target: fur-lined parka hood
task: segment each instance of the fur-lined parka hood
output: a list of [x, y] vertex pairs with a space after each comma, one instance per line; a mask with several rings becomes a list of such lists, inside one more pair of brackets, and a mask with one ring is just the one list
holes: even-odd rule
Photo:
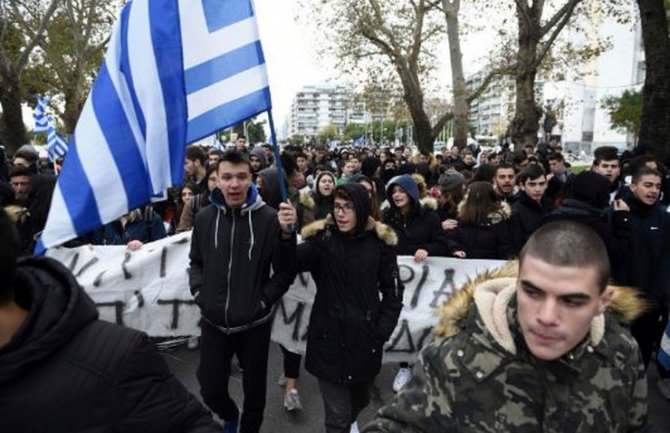
[[[499, 268], [485, 271], [473, 280], [469, 280], [464, 287], [454, 292], [450, 297], [438, 310], [438, 323], [434, 329], [437, 338], [442, 339], [451, 337], [458, 333], [467, 318], [472, 305], [476, 305], [482, 321], [493, 337], [501, 346], [511, 353], [515, 353], [515, 346], [510, 332], [505, 313], [510, 300], [514, 297], [518, 270], [518, 261], [510, 261]], [[612, 291], [612, 300], [607, 309], [621, 324], [629, 324], [647, 309], [647, 305], [636, 290], [628, 287], [609, 285], [606, 290]], [[590, 337], [595, 345], [604, 337], [605, 321], [604, 315], [598, 315], [592, 321]]]
[[[505, 201], [500, 202], [500, 203], [500, 209], [496, 211], [489, 213], [487, 217], [491, 224], [497, 224], [506, 221], [510, 220], [512, 216], [512, 207]], [[465, 205], [466, 197], [459, 204], [457, 208], [458, 214], [461, 215]]]
[[[375, 220], [371, 217], [369, 217], [366, 224], [365, 231], [374, 231], [376, 235], [381, 241], [390, 246], [395, 246], [398, 241], [397, 235], [393, 229], [387, 225], [381, 222]], [[301, 230], [301, 237], [304, 239], [308, 239], [336, 224], [331, 215], [326, 218], [312, 222]]]

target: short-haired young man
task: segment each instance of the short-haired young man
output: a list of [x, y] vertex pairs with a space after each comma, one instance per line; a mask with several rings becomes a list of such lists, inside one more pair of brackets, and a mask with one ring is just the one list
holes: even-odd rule
[[[641, 349], [644, 364], [648, 365], [653, 351], [658, 349], [668, 316], [668, 305], [670, 289], [670, 215], [663, 206], [658, 204], [662, 180], [661, 174], [657, 170], [647, 167], [641, 167], [636, 172], [630, 186], [630, 194], [624, 198], [630, 208], [633, 231], [633, 248], [627, 255], [626, 277], [619, 283], [630, 285], [640, 289], [652, 308], [632, 324], [631, 330]], [[670, 377], [667, 371], [663, 376]]]
[[[296, 222], [295, 212], [289, 204], [281, 203], [278, 212], [264, 203], [252, 181], [251, 168], [245, 154], [232, 150], [226, 152], [218, 164], [218, 186], [210, 194], [211, 205], [197, 213], [191, 241], [189, 279], [191, 291], [202, 314], [201, 358], [197, 374], [203, 400], [224, 422], [224, 433], [237, 433], [238, 421], [242, 433], [257, 433], [262, 425], [266, 396], [267, 360], [274, 303], [287, 291], [295, 276], [295, 236], [291, 231]], [[244, 395], [243, 412], [240, 421], [239, 410], [229, 394], [228, 385], [232, 357], [236, 354], [243, 370], [243, 387]]]
[[570, 221], [544, 225], [533, 234], [520, 254], [518, 275], [513, 262], [494, 275], [486, 274], [454, 294], [441, 309], [436, 340], [423, 349], [415, 366], [413, 378], [390, 405], [383, 407], [363, 432], [471, 432], [478, 431], [583, 433], [597, 431], [637, 432], [645, 426], [647, 413], [647, 384], [637, 343], [611, 312], [624, 313], [611, 300], [625, 298], [630, 320], [642, 306], [629, 289], [607, 287], [610, 270], [606, 249], [597, 234], [585, 226]]
[[609, 202], [612, 203], [617, 198], [620, 193], [621, 184], [620, 179], [621, 168], [617, 148], [612, 146], [601, 146], [594, 151], [594, 161], [591, 170], [603, 176], [609, 181], [611, 186], [610, 191], [610, 198]]
[[46, 257], [27, 257], [16, 260], [19, 255], [17, 234], [4, 211], [0, 209], [0, 331], [0, 418], [3, 432], [50, 432], [57, 433], [105, 431], [128, 432], [170, 432], [215, 433], [221, 430], [202, 405], [179, 383], [145, 334], [135, 330], [99, 320], [95, 305], [69, 271], [57, 261]]
[[198, 146], [193, 145], [186, 148], [186, 153], [184, 165], [185, 177], [193, 183], [197, 184], [201, 191], [207, 190], [207, 181], [206, 176], [208, 157], [204, 150]]
[[501, 200], [506, 201], [511, 205], [517, 198], [518, 189], [516, 186], [516, 173], [514, 167], [511, 165], [506, 163], [502, 163], [496, 166], [493, 182], [496, 193], [500, 198]]
[[517, 225], [518, 229], [513, 231], [519, 236], [517, 242], [517, 251], [520, 251], [523, 246], [535, 230], [541, 226], [543, 217], [551, 211], [552, 207], [550, 201], [544, 196], [547, 189], [547, 182], [545, 173], [543, 167], [537, 164], [534, 164], [529, 166], [518, 175], [517, 179], [520, 189], [517, 200], [513, 203], [512, 208], [513, 214], [512, 219], [513, 223]]

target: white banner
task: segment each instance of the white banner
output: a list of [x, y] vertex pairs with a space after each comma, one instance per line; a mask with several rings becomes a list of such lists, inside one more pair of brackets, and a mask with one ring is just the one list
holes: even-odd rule
[[[198, 322], [201, 315], [189, 292], [187, 270], [189, 261], [190, 231], [147, 244], [137, 251], [131, 252], [124, 246], [85, 246], [73, 249], [57, 248], [48, 250], [47, 255], [61, 262], [73, 272], [79, 282], [96, 303], [102, 319], [141, 330], [152, 336], [174, 337], [199, 334]], [[455, 289], [485, 270], [501, 266], [505, 262], [492, 260], [467, 260], [431, 257], [423, 263], [417, 263], [410, 257], [402, 256], [398, 258], [401, 279], [405, 285], [404, 306], [397, 326], [385, 347], [385, 362], [413, 361], [421, 349], [432, 336], [431, 331], [437, 320], [434, 311]], [[297, 353], [304, 353], [307, 327], [316, 288], [310, 274], [306, 273], [298, 275], [288, 292], [278, 304], [273, 326], [272, 339]]]

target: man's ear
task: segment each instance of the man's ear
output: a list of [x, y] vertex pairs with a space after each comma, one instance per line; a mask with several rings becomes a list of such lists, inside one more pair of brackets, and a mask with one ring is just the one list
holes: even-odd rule
[[608, 285], [603, 293], [600, 295], [599, 300], [599, 313], [601, 314], [605, 312], [607, 308], [610, 304], [611, 303], [614, 291], [614, 287], [609, 285]]

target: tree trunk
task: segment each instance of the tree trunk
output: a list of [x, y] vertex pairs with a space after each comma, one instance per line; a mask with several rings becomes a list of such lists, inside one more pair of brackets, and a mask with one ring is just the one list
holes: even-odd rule
[[664, 0], [637, 0], [640, 11], [641, 24], [645, 55], [646, 72], [643, 93], [643, 108], [639, 138], [637, 149], [640, 153], [650, 153], [664, 163], [670, 154], [670, 42]]
[[5, 132], [4, 143], [7, 154], [13, 154], [24, 144], [26, 144], [27, 140], [26, 128], [23, 122], [21, 104], [21, 94], [19, 81], [5, 78], [3, 80], [4, 87], [0, 93], [0, 105], [2, 105], [3, 116], [2, 117]]
[[67, 134], [73, 134], [80, 114], [83, 108], [85, 100], [83, 101], [78, 97], [78, 93], [76, 89], [66, 91], [65, 96], [65, 106], [62, 118], [65, 128]]
[[511, 125], [512, 140], [515, 145], [515, 149], [519, 149], [528, 144], [535, 146], [542, 112], [535, 102], [535, 79], [537, 72], [537, 50], [541, 36], [539, 15], [541, 11], [531, 8], [525, 12], [528, 18], [524, 19], [524, 13], [517, 12], [519, 25], [518, 46], [516, 73], [516, 106], [515, 115]]
[[458, 13], [460, 8], [460, 1], [455, 1], [449, 6], [445, 6], [445, 14], [447, 27], [449, 48], [450, 52], [450, 62], [452, 74], [453, 112], [454, 138], [453, 145], [460, 150], [466, 146], [469, 129], [468, 124], [468, 114], [469, 108], [467, 100], [468, 94], [468, 90], [466, 86], [462, 62], [462, 53], [460, 45], [460, 41]]
[[399, 67], [398, 70], [403, 86], [404, 91], [403, 98], [407, 106], [414, 125], [414, 135], [417, 140], [417, 146], [420, 153], [425, 154], [433, 154], [434, 142], [436, 137], [433, 133], [433, 128], [423, 105], [423, 93], [419, 83], [412, 79], [411, 75]]

